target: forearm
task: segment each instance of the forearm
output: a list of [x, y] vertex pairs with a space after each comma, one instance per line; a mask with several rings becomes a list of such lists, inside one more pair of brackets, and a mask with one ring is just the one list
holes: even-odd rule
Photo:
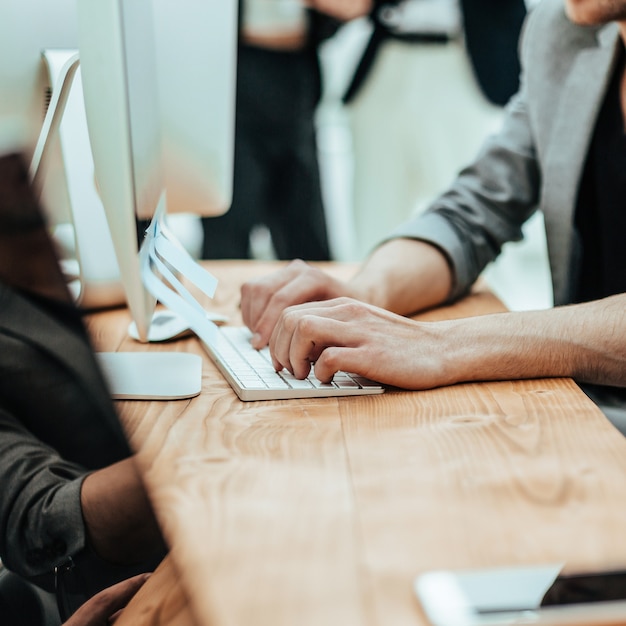
[[137, 469], [135, 459], [132, 457], [93, 473], [84, 480], [81, 492], [81, 505], [89, 539], [94, 550], [102, 558], [113, 563], [126, 564], [134, 563], [149, 557], [164, 546], [161, 535], [144, 487]]
[[500, 380], [545, 377], [571, 377], [580, 382], [626, 387], [626, 295], [619, 295], [594, 302], [540, 311], [506, 313], [445, 322], [438, 326], [442, 358], [445, 362], [442, 368], [450, 382], [477, 380]]
[[405, 239], [393, 239], [376, 249], [348, 285], [350, 296], [399, 314], [406, 315], [438, 305], [446, 300], [451, 290], [452, 274], [445, 256], [434, 246], [417, 240]]

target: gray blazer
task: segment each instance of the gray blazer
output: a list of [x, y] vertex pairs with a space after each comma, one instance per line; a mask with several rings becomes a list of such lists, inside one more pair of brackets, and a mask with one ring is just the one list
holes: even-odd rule
[[572, 24], [565, 15], [563, 0], [542, 0], [530, 14], [524, 27], [521, 46], [522, 77], [520, 90], [507, 106], [502, 129], [486, 141], [476, 161], [461, 173], [449, 191], [436, 200], [427, 212], [413, 219], [395, 231], [392, 236], [423, 239], [439, 247], [448, 256], [454, 271], [455, 283], [449, 299], [455, 299], [467, 291], [486, 265], [496, 257], [504, 243], [522, 238], [521, 225], [538, 209], [544, 212], [555, 305], [569, 303], [578, 278], [580, 247], [573, 225], [578, 188], [595, 123], [621, 44], [617, 24], [613, 23], [601, 28], [582, 27]]

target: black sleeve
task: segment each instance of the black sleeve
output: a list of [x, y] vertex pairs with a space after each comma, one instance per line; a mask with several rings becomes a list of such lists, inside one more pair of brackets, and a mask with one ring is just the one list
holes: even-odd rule
[[333, 36], [339, 29], [342, 26], [343, 22], [341, 21], [314, 10], [309, 10], [309, 40], [312, 45], [316, 47], [325, 40]]
[[494, 104], [504, 106], [519, 88], [520, 64], [518, 53], [518, 41], [526, 15], [526, 8], [524, 0], [464, 0], [462, 4], [466, 47], [470, 57], [476, 78], [486, 98]]

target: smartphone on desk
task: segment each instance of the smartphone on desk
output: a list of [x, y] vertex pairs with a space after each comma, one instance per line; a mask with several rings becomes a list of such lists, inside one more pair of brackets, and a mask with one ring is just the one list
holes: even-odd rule
[[433, 571], [422, 574], [415, 581], [415, 591], [432, 626], [494, 626], [518, 624], [559, 625], [591, 625], [626, 624], [626, 570], [566, 573], [560, 564], [452, 571]]

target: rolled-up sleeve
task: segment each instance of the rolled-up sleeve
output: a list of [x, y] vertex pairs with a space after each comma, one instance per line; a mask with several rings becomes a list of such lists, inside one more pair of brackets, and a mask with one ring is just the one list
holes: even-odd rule
[[536, 26], [546, 18], [540, 11], [535, 10], [529, 13], [520, 38], [520, 56], [522, 67], [519, 92], [507, 104], [500, 129], [487, 139], [474, 162], [460, 173], [450, 188], [432, 203], [427, 211], [414, 217], [391, 233], [387, 240], [400, 237], [422, 240], [434, 245], [446, 256], [453, 273], [453, 282], [448, 301], [453, 301], [467, 292], [485, 267], [497, 257], [505, 243], [523, 238], [522, 226], [538, 208], [542, 183], [542, 170], [536, 133], [536, 120], [528, 105], [531, 101], [525, 67], [529, 64], [528, 53], [537, 43]]
[[436, 199], [426, 212], [416, 216], [392, 232], [390, 238], [402, 237], [423, 240], [439, 248], [447, 258], [453, 271], [453, 285], [449, 298], [450, 302], [465, 294], [488, 263], [495, 260], [505, 242], [519, 240], [523, 237], [522, 226], [537, 208], [540, 186], [540, 170], [536, 156], [535, 146], [525, 104], [524, 87], [507, 107], [501, 131], [488, 138], [474, 163], [461, 172], [449, 190]]

